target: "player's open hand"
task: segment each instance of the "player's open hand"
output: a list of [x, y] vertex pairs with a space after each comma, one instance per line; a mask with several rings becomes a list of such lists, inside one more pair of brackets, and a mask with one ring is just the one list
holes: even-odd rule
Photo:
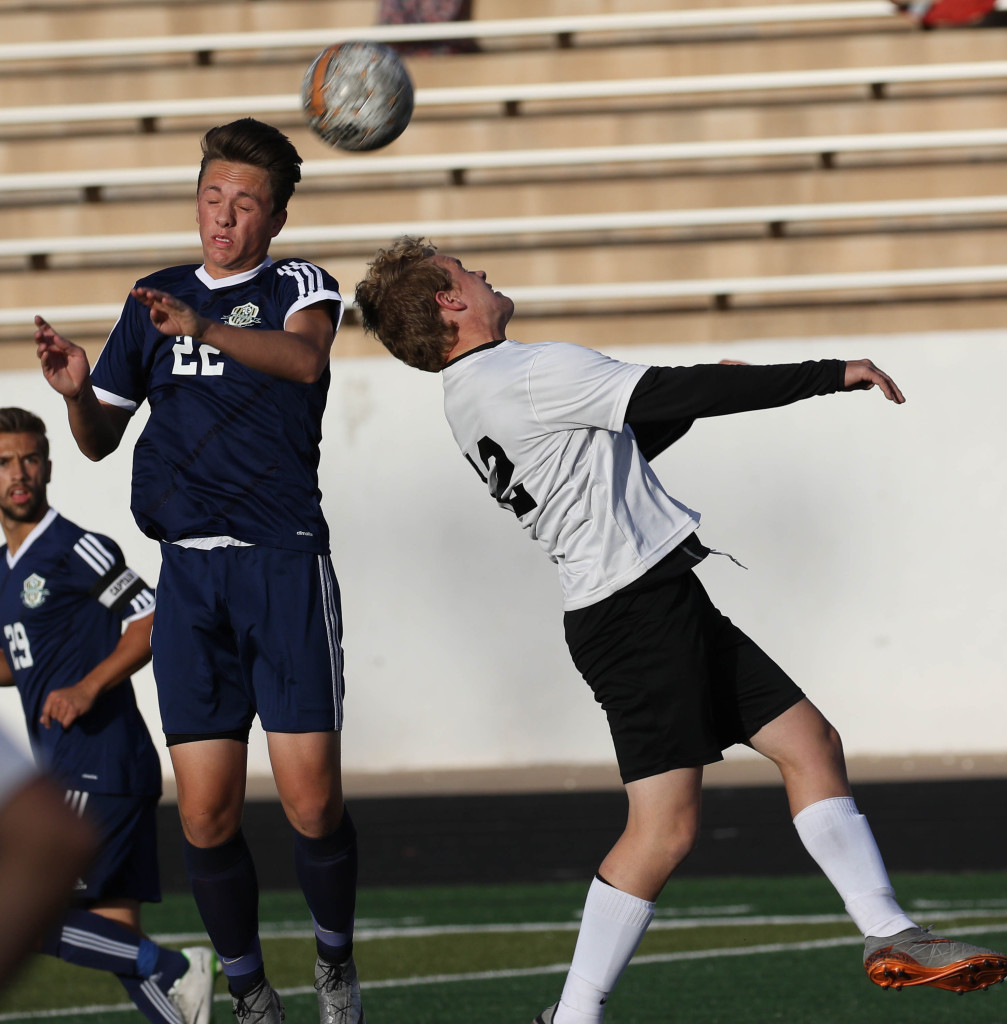
[[869, 359], [847, 361], [844, 382], [844, 390], [869, 390], [875, 386], [879, 387], [886, 398], [898, 404], [905, 403], [905, 398], [901, 391], [889, 375], [882, 371]]
[[46, 696], [40, 717], [40, 722], [44, 728], [49, 729], [54, 721], [67, 730], [78, 718], [90, 711], [95, 699], [78, 685], [54, 690]]
[[199, 339], [210, 321], [200, 315], [186, 303], [165, 292], [150, 288], [136, 287], [130, 292], [135, 298], [149, 308], [151, 321], [160, 332], [166, 335], [187, 336]]
[[58, 334], [43, 317], [36, 315], [34, 319], [36, 328], [34, 336], [36, 351], [46, 380], [58, 393], [68, 398], [74, 398], [80, 393], [90, 376], [90, 369], [86, 353], [84, 349]]

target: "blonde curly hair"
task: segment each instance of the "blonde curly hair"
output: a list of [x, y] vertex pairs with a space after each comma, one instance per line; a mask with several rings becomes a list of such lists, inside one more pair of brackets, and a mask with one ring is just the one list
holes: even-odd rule
[[457, 341], [457, 327], [444, 321], [435, 297], [439, 291], [449, 291], [454, 287], [450, 272], [432, 260], [437, 247], [425, 239], [403, 236], [386, 249], [381, 249], [369, 264], [366, 277], [356, 285], [355, 299], [365, 331], [377, 338], [395, 357], [412, 366], [430, 372], [439, 372], [447, 361], [447, 356]]

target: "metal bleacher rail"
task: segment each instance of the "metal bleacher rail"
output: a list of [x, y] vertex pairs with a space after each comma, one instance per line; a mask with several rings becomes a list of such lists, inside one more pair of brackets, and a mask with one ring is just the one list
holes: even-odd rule
[[280, 50], [321, 47], [361, 37], [380, 42], [414, 42], [433, 39], [472, 38], [483, 40], [530, 37], [555, 37], [560, 45], [571, 45], [579, 35], [648, 33], [662, 30], [731, 29], [743, 26], [891, 20], [897, 15], [889, 0], [843, 0], [839, 2], [806, 3], [590, 15], [574, 15], [519, 19], [480, 20], [452, 23], [442, 22], [422, 25], [330, 26], [309, 29], [117, 38], [57, 40], [0, 44], [0, 64], [45, 60], [49, 64], [56, 61], [178, 54], [190, 54], [198, 63], [209, 63], [215, 53], [266, 50], [273, 59]]
[[[45, 42], [0, 45], [0, 70], [43, 57], [49, 62], [189, 53], [202, 65], [224, 51], [303, 49], [363, 37], [387, 42], [458, 37], [489, 39], [551, 36], [562, 46], [574, 46], [577, 36], [600, 32], [627, 35], [665, 31], [894, 19], [890, 0], [845, 0], [839, 3], [815, 3], [426, 25]], [[973, 152], [1007, 147], [1007, 129], [902, 132], [458, 153], [353, 155], [305, 162], [301, 171], [306, 182], [440, 175], [461, 186], [472, 172], [711, 161], [810, 157], [828, 168], [844, 154], [878, 154], [881, 160], [900, 160], [906, 151]], [[435, 238], [690, 229], [763, 224], [772, 234], [784, 234], [787, 224], [934, 217], [993, 217], [1007, 213], [1007, 196], [949, 198], [618, 213], [340, 226], [288, 227], [278, 241], [281, 245], [379, 243], [402, 233], [426, 234]], [[1007, 264], [838, 273], [516, 287], [507, 291], [523, 309], [606, 308], [628, 304], [708, 304], [724, 309], [742, 297], [769, 302], [776, 296], [901, 294], [920, 289], [999, 288], [1007, 283]], [[518, 115], [524, 103], [862, 86], [873, 100], [897, 84], [1007, 79], [1007, 60], [966, 63], [688, 76], [603, 82], [571, 82], [419, 90], [417, 108], [500, 105], [505, 114]], [[236, 113], [296, 113], [297, 95], [51, 105], [0, 109], [0, 128], [135, 119], [143, 131], [157, 130], [159, 119]], [[0, 192], [19, 204], [25, 196], [75, 191], [92, 201], [130, 195], [130, 189], [192, 189], [193, 168], [180, 166], [82, 170], [0, 175]], [[196, 248], [192, 232], [0, 240], [0, 260], [27, 260], [30, 267], [45, 268], [54, 257], [81, 257]], [[46, 315], [57, 325], [111, 324], [120, 313], [120, 304], [97, 303], [46, 307]], [[29, 326], [35, 308], [0, 308], [0, 330]]]
[[[506, 292], [524, 312], [565, 305], [581, 309], [594, 303], [601, 308], [637, 302], [664, 303], [674, 300], [700, 299], [718, 308], [728, 308], [734, 299], [743, 296], [803, 295], [840, 292], [852, 294], [913, 289], [1007, 284], [1007, 264], [846, 273], [829, 273], [767, 277], [746, 277], [534, 286], [507, 288]], [[57, 327], [98, 323], [110, 325], [118, 318], [122, 305], [103, 303], [45, 307], [46, 318]], [[0, 328], [26, 329], [38, 311], [35, 307], [0, 309]]]
[[[836, 223], [858, 221], [907, 221], [920, 218], [959, 218], [1007, 214], [1007, 195], [757, 206], [560, 215], [326, 225], [287, 227], [274, 243], [274, 251], [303, 246], [364, 244], [385, 243], [400, 235], [427, 236], [438, 240], [518, 236], [575, 235], [628, 232], [759, 226], [775, 237], [785, 234], [788, 225]], [[93, 257], [108, 254], [119, 258], [142, 252], [156, 252], [164, 256], [177, 251], [194, 252], [199, 238], [191, 231], [0, 239], [0, 261], [22, 261], [35, 270], [50, 266], [52, 257]]]
[[[811, 90], [842, 87], [862, 87], [867, 98], [882, 99], [891, 86], [1007, 79], [1007, 60], [897, 66], [865, 67], [593, 81], [529, 83], [418, 89], [415, 98], [416, 109], [500, 107], [510, 117], [521, 113], [522, 104], [636, 98], [748, 93], [757, 94], [787, 90]], [[301, 112], [301, 99], [295, 92], [272, 95], [203, 97], [196, 99], [149, 99], [133, 101], [27, 106], [0, 108], [0, 128], [133, 121], [145, 132], [157, 131], [159, 123], [172, 118], [211, 117], [246, 114], [295, 114]]]
[[[451, 153], [367, 156], [355, 154], [337, 158], [306, 161], [302, 166], [302, 180], [336, 180], [363, 176], [373, 183], [376, 178], [424, 174], [445, 175], [453, 184], [463, 184], [470, 172], [479, 171], [657, 163], [811, 156], [825, 166], [832, 166], [840, 154], [890, 153], [894, 157], [906, 151], [1001, 148], [1007, 144], [1007, 128], [995, 128], [728, 140]], [[188, 165], [0, 174], [0, 195], [33, 192], [81, 191], [92, 202], [102, 198], [108, 189], [192, 187], [193, 169]]]

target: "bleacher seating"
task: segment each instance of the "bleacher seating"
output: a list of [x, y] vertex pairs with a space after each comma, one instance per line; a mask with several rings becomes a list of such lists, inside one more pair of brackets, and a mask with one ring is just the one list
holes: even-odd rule
[[[887, 0], [842, 0], [838, 2], [800, 3], [714, 9], [672, 10], [492, 20], [447, 24], [367, 26], [367, 39], [390, 42], [474, 38], [480, 41], [549, 36], [561, 45], [569, 46], [580, 36], [601, 34], [622, 36], [675, 30], [723, 28], [734, 30], [747, 26], [878, 20], [891, 20], [892, 12]], [[131, 58], [170, 54], [187, 54], [197, 63], [208, 63], [221, 52], [264, 52], [272, 56], [284, 49], [318, 49], [331, 44], [360, 38], [360, 27], [326, 26], [307, 29], [205, 33], [196, 35], [140, 36], [121, 38], [72, 39], [0, 44], [0, 64], [99, 58]]]
[[[414, 98], [418, 117], [448, 109], [493, 107], [506, 116], [520, 115], [523, 105], [651, 97], [711, 96], [717, 94], [758, 94], [797, 90], [804, 91], [840, 87], [856, 87], [864, 98], [883, 99], [893, 86], [960, 82], [981, 83], [1007, 79], [1007, 61], [979, 61], [896, 67], [860, 67], [738, 74], [698, 75], [640, 79], [526, 83], [420, 89]], [[128, 121], [144, 132], [153, 132], [170, 119], [191, 118], [217, 119], [244, 115], [250, 108], [261, 114], [295, 114], [302, 108], [299, 94], [293, 92], [273, 95], [202, 97], [195, 99], [172, 98], [0, 108], [0, 127], [37, 127], [51, 124], [70, 130], [87, 123]]]
[[[318, 259], [335, 272], [349, 295], [370, 250], [401, 233], [423, 234], [466, 251], [466, 262], [483, 261], [527, 310], [533, 333], [563, 320], [588, 344], [611, 338], [611, 318], [625, 308], [640, 316], [666, 316], [702, 338], [821, 329], [822, 317], [857, 304], [863, 323], [950, 323], [953, 299], [977, 295], [970, 316], [989, 316], [1005, 286], [1001, 239], [1007, 202], [1001, 182], [1007, 135], [999, 116], [1007, 83], [1002, 31], [918, 33], [884, 0], [858, 0], [558, 14], [546, 4], [532, 17], [494, 18], [456, 25], [374, 27], [359, 20], [370, 7], [318, 0], [287, 29], [281, 5], [265, 0], [245, 32], [141, 32], [142, 19], [122, 18], [124, 34], [89, 37], [67, 24], [67, 36], [44, 40], [0, 33], [0, 78], [11, 86], [10, 102], [0, 110], [0, 338], [23, 337], [36, 310], [97, 342], [117, 314], [130, 279], [166, 263], [196, 258], [191, 206], [199, 135], [207, 125], [247, 114], [276, 119], [305, 155], [304, 180], [276, 248]], [[415, 124], [388, 150], [366, 155], [333, 153], [308, 133], [299, 114], [297, 86], [306, 58], [323, 44], [365, 35], [378, 39], [474, 37], [483, 45], [475, 54], [409, 60], [418, 87]], [[325, 8], [339, 29], [308, 27]], [[45, 53], [46, 75], [32, 66]], [[354, 350], [352, 321], [344, 332]]]
[[[753, 226], [780, 238], [794, 225], [910, 221], [936, 217], [948, 222], [956, 218], [988, 218], [1007, 214], [1007, 194], [999, 195], [845, 203], [796, 204], [756, 207], [724, 207], [701, 209], [466, 219], [319, 225], [286, 228], [272, 246], [275, 254], [298, 249], [340, 246], [366, 254], [399, 234], [436, 238], [444, 242], [476, 238], [487, 240], [530, 235], [540, 239], [551, 236], [573, 236], [710, 229]], [[7, 263], [27, 269], [46, 269], [58, 261], [62, 267], [114, 255], [117, 263], [130, 254], [155, 253], [167, 261], [190, 257], [199, 241], [194, 231], [0, 239], [0, 266]]]

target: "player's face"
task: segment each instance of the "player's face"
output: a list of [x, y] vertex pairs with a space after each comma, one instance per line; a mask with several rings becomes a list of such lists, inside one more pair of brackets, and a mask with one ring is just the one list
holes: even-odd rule
[[46, 488], [51, 472], [51, 463], [42, 456], [39, 437], [31, 433], [0, 433], [0, 514], [6, 522], [34, 523], [41, 519], [47, 509]]
[[266, 257], [271, 239], [281, 230], [286, 218], [286, 211], [272, 213], [272, 196], [267, 173], [264, 169], [247, 164], [212, 160], [204, 172], [197, 198], [197, 218], [205, 267], [210, 276], [217, 279], [255, 269]]
[[513, 301], [507, 296], [493, 289], [483, 270], [467, 270], [456, 257], [438, 255], [433, 257], [434, 261], [448, 270], [452, 278], [455, 292], [465, 305], [468, 312], [473, 313], [485, 322], [497, 339], [504, 337], [504, 330], [512, 315], [514, 308]]

